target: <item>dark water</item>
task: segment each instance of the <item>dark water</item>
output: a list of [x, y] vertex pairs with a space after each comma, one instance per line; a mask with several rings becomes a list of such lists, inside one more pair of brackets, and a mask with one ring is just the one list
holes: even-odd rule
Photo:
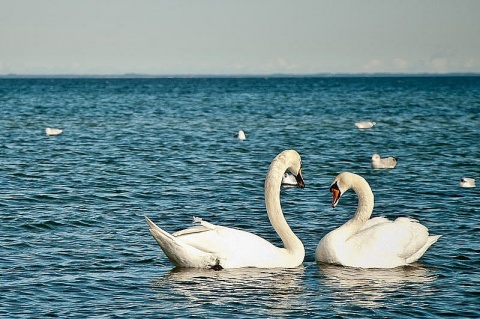
[[[0, 79], [0, 247], [0, 317], [192, 318], [294, 318], [303, 316], [325, 318], [403, 318], [478, 317], [480, 304], [480, 188], [459, 188], [461, 177], [474, 177], [480, 184], [480, 77], [403, 77], [399, 78], [329, 78], [85, 79]], [[306, 246], [305, 265], [299, 269], [281, 270], [244, 269], [219, 271], [175, 270], [148, 232], [145, 215], [167, 230], [174, 231], [190, 226], [194, 215], [211, 222], [251, 231], [279, 245], [280, 241], [268, 222], [263, 203], [263, 180], [271, 160], [281, 150], [295, 148], [302, 156], [306, 189], [290, 188], [282, 190], [282, 204], [287, 220]], [[347, 220], [356, 208], [356, 197], [350, 191], [335, 210], [331, 208], [330, 181], [344, 169], [363, 175], [370, 182], [376, 198], [374, 215], [415, 217], [441, 238], [414, 266], [387, 270], [368, 270], [321, 266], [314, 263], [314, 249], [322, 236]], [[369, 162], [372, 153], [400, 158], [394, 170], [371, 170]], [[371, 130], [357, 130], [353, 123], [359, 120], [373, 120], [378, 124]], [[45, 136], [45, 127], [64, 128], [64, 134], [54, 137]], [[232, 135], [241, 128], [248, 134], [245, 141], [236, 140]]]

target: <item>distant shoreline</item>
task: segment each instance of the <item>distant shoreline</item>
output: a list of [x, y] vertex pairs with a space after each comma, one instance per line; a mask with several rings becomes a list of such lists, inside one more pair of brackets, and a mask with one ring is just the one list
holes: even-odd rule
[[127, 73], [127, 74], [72, 74], [8, 74], [0, 75], [0, 79], [8, 79], [51, 78], [62, 78], [66, 79], [71, 78], [73, 79], [78, 78], [100, 78], [98, 79], [107, 78], [129, 79], [142, 78], [148, 79], [163, 78], [364, 78], [373, 78], [388, 77], [395, 78], [418, 77], [480, 77], [480, 73], [393, 73], [338, 73], [332, 74], [328, 73], [308, 74], [244, 74], [190, 74], [164, 75]]

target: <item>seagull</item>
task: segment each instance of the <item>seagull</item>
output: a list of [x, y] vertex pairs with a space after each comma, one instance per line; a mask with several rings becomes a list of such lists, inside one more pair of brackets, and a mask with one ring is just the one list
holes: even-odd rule
[[372, 127], [377, 124], [374, 122], [366, 121], [362, 121], [360, 122], [356, 122], [355, 125], [358, 129], [365, 129], [372, 128]]
[[246, 138], [246, 136], [243, 130], [240, 130], [239, 132], [235, 134], [235, 138], [236, 137], [241, 140], [245, 140]]
[[371, 167], [374, 169], [383, 169], [394, 168], [397, 164], [397, 158], [395, 157], [390, 157], [382, 158], [377, 154], [373, 154], [372, 158], [371, 159]]
[[296, 177], [286, 172], [285, 172], [282, 178], [282, 185], [287, 186], [294, 186], [298, 185]]
[[54, 136], [59, 135], [64, 131], [61, 129], [59, 129], [47, 127], [45, 130], [46, 131], [46, 135], [49, 136]]
[[470, 188], [476, 187], [475, 183], [475, 179], [474, 178], [470, 178], [462, 177], [460, 181], [460, 185], [461, 187]]

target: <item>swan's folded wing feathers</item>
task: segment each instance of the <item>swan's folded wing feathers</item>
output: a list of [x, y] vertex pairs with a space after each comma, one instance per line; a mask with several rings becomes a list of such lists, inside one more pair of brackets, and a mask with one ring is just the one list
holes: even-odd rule
[[417, 220], [405, 217], [400, 217], [395, 220], [395, 225], [402, 225], [402, 227], [396, 227], [403, 230], [403, 240], [399, 242], [403, 245], [403, 249], [400, 250], [398, 256], [407, 259], [416, 254], [427, 244], [429, 236], [428, 229], [424, 225], [420, 224]]
[[411, 218], [407, 217], [399, 217], [395, 219], [395, 221], [404, 222], [411, 222], [418, 223], [420, 222], [416, 219]]
[[187, 235], [209, 231], [210, 229], [202, 225], [196, 225], [198, 226], [193, 226], [186, 229], [181, 230], [174, 233], [172, 235], [176, 237], [179, 237]]
[[[246, 232], [242, 230], [221, 226], [215, 226], [214, 230], [210, 229], [202, 232], [194, 232], [183, 236], [177, 237], [180, 241], [201, 251], [210, 253], [216, 256], [220, 259], [230, 259], [232, 258], [242, 260], [245, 262], [249, 259], [254, 258], [268, 258], [269, 252], [272, 250], [276, 250], [277, 248], [264, 239], [254, 234]], [[257, 253], [252, 255], [251, 247], [255, 247], [256, 251], [261, 251], [262, 253]]]
[[174, 233], [175, 238], [186, 244], [204, 252], [213, 253], [221, 252], [224, 248], [225, 243], [225, 239], [222, 233], [222, 229], [226, 227], [218, 226], [213, 229], [210, 229], [202, 225], [197, 225], [184, 230]]
[[369, 252], [373, 254], [379, 253], [392, 254], [404, 259], [409, 257], [414, 254], [424, 246], [428, 237], [428, 232], [424, 226], [408, 218], [397, 218], [394, 222], [383, 219], [386, 223], [379, 220], [375, 224], [368, 228], [362, 230], [351, 238], [352, 244], [356, 245], [367, 254]]
[[360, 231], [362, 231], [371, 227], [375, 226], [379, 224], [388, 223], [389, 223], [393, 222], [384, 217], [375, 217], [370, 219], [369, 219], [362, 227]]

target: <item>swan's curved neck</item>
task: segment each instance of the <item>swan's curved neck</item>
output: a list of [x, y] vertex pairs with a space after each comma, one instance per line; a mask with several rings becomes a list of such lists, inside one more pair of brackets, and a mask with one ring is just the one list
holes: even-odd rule
[[282, 241], [286, 250], [292, 253], [296, 253], [304, 251], [304, 247], [301, 241], [293, 232], [286, 221], [281, 207], [280, 196], [281, 179], [285, 171], [289, 166], [288, 163], [283, 163], [280, 161], [276, 161], [271, 164], [265, 180], [265, 199], [267, 214], [272, 225]]
[[374, 203], [374, 196], [368, 183], [364, 179], [359, 177], [355, 177], [352, 182], [352, 190], [357, 194], [358, 198], [358, 206], [356, 211], [352, 219], [348, 222], [352, 228], [353, 227], [355, 231], [359, 230], [371, 216], [373, 211]]

